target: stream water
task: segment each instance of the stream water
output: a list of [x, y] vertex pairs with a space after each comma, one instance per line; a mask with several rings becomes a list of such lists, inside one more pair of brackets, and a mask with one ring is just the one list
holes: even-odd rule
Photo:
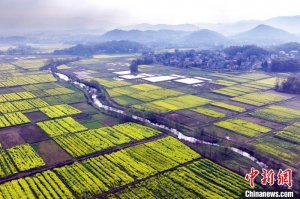
[[[64, 74], [59, 73], [55, 73], [58, 78], [67, 82], [74, 85], [86, 90], [89, 94], [92, 100], [94, 105], [99, 108], [102, 109], [120, 114], [131, 117], [135, 120], [141, 121], [142, 122], [147, 123], [160, 128], [168, 131], [172, 133], [178, 137], [178, 139], [186, 141], [186, 142], [210, 145], [218, 147], [224, 147], [218, 144], [209, 142], [185, 135], [176, 129], [167, 127], [167, 126], [156, 123], [154, 123], [147, 119], [127, 113], [122, 110], [102, 104], [100, 100], [98, 99], [96, 94], [97, 90], [88, 86], [84, 84], [73, 80]], [[238, 148], [230, 147], [230, 150], [245, 157], [259, 165], [262, 168], [267, 168], [268, 166], [264, 163], [258, 160], [258, 159], [251, 155], [249, 153], [239, 149]]]

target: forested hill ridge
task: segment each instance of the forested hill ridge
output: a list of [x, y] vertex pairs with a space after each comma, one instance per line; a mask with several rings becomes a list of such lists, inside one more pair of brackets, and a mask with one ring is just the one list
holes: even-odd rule
[[136, 42], [130, 41], [120, 40], [122, 41], [111, 41], [95, 44], [79, 44], [70, 48], [59, 50], [54, 51], [54, 54], [58, 55], [62, 55], [67, 54], [72, 55], [89, 56], [94, 54], [109, 53], [133, 53], [142, 52], [142, 51], [147, 49], [147, 47], [142, 44]]

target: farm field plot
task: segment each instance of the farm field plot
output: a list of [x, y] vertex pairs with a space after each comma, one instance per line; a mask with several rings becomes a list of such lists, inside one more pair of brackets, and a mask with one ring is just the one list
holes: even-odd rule
[[75, 103], [82, 102], [86, 101], [86, 99], [82, 93], [76, 92], [77, 93], [66, 94], [53, 96], [43, 97], [42, 99], [46, 102], [51, 105], [66, 104], [71, 104]]
[[16, 113], [10, 113], [4, 114], [4, 116], [8, 122], [12, 125], [17, 125], [21, 124], [30, 123], [30, 121], [23, 113], [19, 112], [14, 112]]
[[61, 87], [62, 86], [55, 82], [51, 82], [49, 83], [45, 83], [33, 84], [22, 86], [22, 88], [26, 91], [32, 92], [35, 91], [40, 91], [48, 89], [57, 88]]
[[119, 87], [132, 85], [129, 83], [124, 81], [112, 80], [107, 80], [99, 78], [93, 78], [92, 80], [99, 82], [100, 84], [107, 88], [114, 88]]
[[47, 59], [28, 59], [24, 60], [19, 60], [13, 63], [24, 69], [29, 69], [33, 70], [36, 69], [36, 70], [42, 67], [46, 64]]
[[38, 108], [42, 107], [49, 106], [49, 104], [41, 99], [40, 98], [36, 98], [36, 99], [25, 100], [21, 100], [17, 101], [0, 103], [0, 112], [3, 113], [8, 113], [18, 111], [24, 111], [28, 112], [31, 111], [31, 112], [36, 110]]
[[[199, 155], [177, 140], [171, 137], [163, 138], [157, 141], [150, 142], [147, 146], [144, 144], [127, 148], [123, 150], [102, 156], [100, 156], [83, 161], [82, 164], [78, 163], [54, 169], [54, 170], [75, 193], [77, 197], [91, 198], [93, 195], [105, 192], [114, 187], [127, 184], [131, 182], [135, 179], [142, 179], [148, 176], [175, 166], [179, 164], [174, 160], [179, 160], [182, 162], [188, 161], [201, 157]], [[163, 153], [158, 152], [161, 148]], [[174, 154], [180, 153], [178, 157]], [[184, 160], [180, 158], [184, 156]]]
[[76, 194], [79, 198], [92, 198], [93, 195], [104, 193], [102, 192], [108, 191], [108, 189], [103, 182], [102, 183], [99, 179], [83, 166], [79, 163], [73, 163], [75, 164], [65, 166], [63, 167], [54, 169], [54, 170], [67, 184]]
[[81, 113], [81, 111], [69, 105], [65, 104], [61, 104], [61, 105], [48, 106], [43, 108], [40, 108], [39, 110], [46, 114], [49, 118], [55, 118], [59, 117], [72, 115]]
[[46, 93], [51, 96], [55, 95], [70, 94], [76, 92], [72, 90], [64, 87], [60, 87], [58, 88], [49, 89], [42, 91], [45, 93]]
[[11, 124], [7, 121], [6, 117], [2, 116], [0, 116], [0, 128], [11, 126]]
[[112, 99], [117, 103], [124, 106], [128, 106], [142, 103], [142, 102], [138, 100], [133, 98], [126, 95], [120, 95], [122, 96], [113, 97]]
[[233, 102], [234, 101], [240, 102], [256, 106], [261, 106], [272, 103], [282, 101], [290, 98], [279, 94], [266, 93], [262, 92], [256, 92], [258, 93], [254, 93], [243, 95], [239, 97], [232, 98]]
[[292, 165], [296, 165], [299, 164], [300, 160], [299, 158], [300, 148], [299, 144], [295, 144], [288, 141], [285, 141], [281, 139], [275, 137], [267, 136], [268, 137], [261, 138], [256, 141], [256, 142], [252, 144], [257, 148], [262, 155], [270, 155], [275, 159], [279, 160]]
[[44, 83], [49, 82], [53, 82], [57, 81], [56, 78], [52, 77], [54, 76], [49, 74], [44, 74], [40, 73], [42, 74], [33, 74], [35, 75], [30, 74], [26, 74], [15, 76], [11, 76], [4, 79], [0, 80], [0, 87], [5, 87], [20, 86], [32, 84]]
[[229, 74], [215, 73], [211, 73], [210, 76], [217, 77], [218, 77], [226, 81], [229, 81], [239, 83], [243, 83], [251, 81], [250, 79], [241, 78], [241, 77], [234, 75]]
[[9, 155], [12, 159], [16, 166], [19, 171], [24, 171], [45, 165], [44, 161], [39, 157], [39, 156], [29, 144], [25, 144], [23, 145], [19, 145], [15, 147], [10, 148], [6, 150]]
[[[137, 84], [137, 85], [121, 87], [107, 90], [111, 97], [116, 101], [121, 104], [122, 104], [122, 102], [118, 102], [119, 99], [123, 97], [131, 98], [132, 102], [135, 98], [136, 100], [135, 104], [139, 103], [139, 101], [145, 102], [154, 101], [152, 100], [162, 99], [170, 97], [173, 97], [185, 94], [183, 93], [175, 90], [169, 89], [165, 89], [161, 87], [156, 86], [149, 84]], [[131, 103], [126, 103], [129, 104]]]
[[214, 81], [211, 83], [224, 86], [231, 86], [236, 84], [238, 83], [230, 81], [224, 80], [220, 80], [222, 79]]
[[71, 69], [71, 67], [67, 65], [63, 64], [64, 65], [60, 65], [56, 68], [59, 70]]
[[[139, 108], [150, 111], [157, 112], [165, 112], [183, 109], [188, 108], [190, 108], [207, 104], [212, 101], [211, 100], [204, 98], [192, 95], [181, 95], [183, 96], [168, 98], [164, 100], [160, 100], [151, 102], [147, 104], [143, 104], [136, 106], [134, 106], [132, 107], [140, 109]], [[151, 108], [152, 105], [155, 108]]]
[[33, 108], [40, 108], [44, 107], [49, 106], [49, 104], [43, 100], [39, 98], [35, 98], [37, 99], [31, 99], [26, 101], [29, 103], [33, 106], [35, 107]]
[[137, 140], [141, 140], [150, 137], [160, 134], [160, 132], [150, 128], [146, 127], [133, 123], [126, 123], [118, 125], [111, 127], [106, 127], [82, 132], [74, 134], [69, 134], [56, 137], [54, 139], [58, 144], [74, 157], [78, 157], [113, 147]]
[[14, 71], [15, 70], [15, 66], [11, 64], [7, 63], [1, 63], [0, 66], [0, 71]]
[[9, 156], [7, 152], [6, 151], [1, 149], [0, 152], [0, 162], [1, 160], [0, 169], [0, 178], [8, 176], [14, 174], [18, 172], [17, 169], [14, 164], [12, 160]]
[[50, 171], [46, 171], [32, 176], [11, 181], [0, 185], [0, 195], [4, 198], [58, 198], [75, 198], [68, 188], [66, 186], [58, 177], [54, 172]]
[[149, 127], [148, 127], [134, 123], [125, 123], [121, 124], [113, 126], [113, 129], [115, 129], [119, 131], [125, 135], [130, 137], [136, 140], [139, 140], [155, 136], [159, 134], [160, 134], [160, 132], [156, 130]]
[[255, 137], [261, 135], [262, 133], [266, 133], [271, 131], [273, 129], [271, 129], [267, 127], [250, 122], [245, 120], [239, 119], [229, 119], [231, 120], [227, 120], [215, 123], [216, 126], [227, 129], [234, 132], [241, 134], [248, 137]]
[[150, 91], [154, 90], [161, 89], [161, 87], [150, 84], [136, 84], [138, 85], [134, 85], [130, 87], [143, 91]]
[[200, 107], [196, 108], [191, 110], [201, 114], [211, 117], [216, 118], [222, 118], [226, 116], [226, 114], [219, 112], [209, 109]]
[[131, 141], [131, 139], [122, 134], [119, 133], [110, 128], [106, 127], [102, 128], [79, 133], [75, 134], [68, 134], [60, 136], [54, 138], [55, 141], [70, 154], [74, 157], [77, 157], [85, 155], [106, 149], [115, 146], [123, 144]]
[[18, 100], [25, 99], [35, 98], [36, 96], [33, 94], [29, 92], [18, 92], [16, 93], [9, 93], [0, 95], [0, 102], [9, 102]]
[[248, 188], [248, 184], [244, 181], [243, 177], [236, 174], [206, 159], [204, 159], [179, 168], [173, 171], [168, 172], [160, 176], [151, 178], [132, 187], [127, 188], [114, 194], [109, 196], [109, 198], [133, 198], [136, 196], [143, 198], [173, 198], [177, 197], [184, 198], [199, 198], [203, 197], [210, 198], [224, 198], [228, 197], [233, 198], [238, 198]]
[[271, 106], [264, 109], [258, 110], [257, 110], [251, 113], [253, 116], [264, 119], [281, 123], [291, 122], [295, 120], [300, 118], [300, 110], [296, 110], [294, 109], [288, 108], [281, 106]]
[[60, 135], [69, 133], [73, 133], [81, 131], [87, 130], [87, 128], [81, 124], [77, 122], [77, 121], [70, 117], [66, 117], [66, 118], [57, 119], [53, 120], [50, 120], [42, 122], [39, 122], [36, 124], [50, 136], [53, 137]]
[[103, 156], [100, 156], [95, 158], [91, 158], [82, 162], [83, 165], [87, 168], [97, 177], [110, 189], [118, 187], [124, 185], [128, 184], [134, 181], [134, 179], [128, 174], [119, 167], [109, 160]]
[[265, 90], [269, 89], [268, 87], [264, 87], [258, 88], [259, 87], [254, 88], [253, 86], [249, 86], [249, 84], [241, 84], [239, 85], [235, 85], [226, 87], [221, 89], [215, 90], [213, 92], [233, 97], [246, 94], [249, 93], [255, 92], [261, 90]]
[[291, 143], [300, 144], [300, 128], [299, 124], [298, 127], [296, 122], [294, 125], [289, 126], [285, 128], [281, 131], [277, 132], [275, 136], [281, 139], [291, 142]]
[[247, 110], [243, 107], [241, 107], [237, 106], [222, 102], [211, 102], [210, 104], [214, 106], [229, 110], [237, 112], [244, 112]]

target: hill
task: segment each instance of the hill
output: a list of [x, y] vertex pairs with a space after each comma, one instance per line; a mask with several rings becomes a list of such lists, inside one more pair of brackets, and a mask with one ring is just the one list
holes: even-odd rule
[[278, 44], [297, 40], [296, 36], [288, 32], [281, 29], [276, 28], [267, 25], [261, 24], [252, 29], [233, 36], [233, 39], [239, 42], [249, 44], [259, 44], [263, 45]]

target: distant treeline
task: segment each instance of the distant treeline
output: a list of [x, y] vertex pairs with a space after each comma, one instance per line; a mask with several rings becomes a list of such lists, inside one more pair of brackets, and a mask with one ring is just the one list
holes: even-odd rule
[[269, 64], [268, 62], [264, 62], [262, 65], [263, 70], [270, 72], [295, 72], [300, 71], [300, 61], [295, 59], [290, 59], [286, 60], [272, 60]]
[[276, 85], [276, 89], [279, 91], [285, 92], [289, 93], [298, 94], [300, 93], [300, 75], [294, 75], [296, 76], [291, 76], [286, 80], [281, 83]]
[[67, 49], [59, 50], [54, 51], [54, 54], [59, 55], [66, 55], [64, 54], [73, 55], [88, 56], [90, 55], [104, 53], [134, 53], [141, 52], [146, 49], [146, 47], [140, 43], [128, 41], [108, 41], [110, 42], [106, 42], [92, 45], [84, 45], [80, 44], [73, 47]]

